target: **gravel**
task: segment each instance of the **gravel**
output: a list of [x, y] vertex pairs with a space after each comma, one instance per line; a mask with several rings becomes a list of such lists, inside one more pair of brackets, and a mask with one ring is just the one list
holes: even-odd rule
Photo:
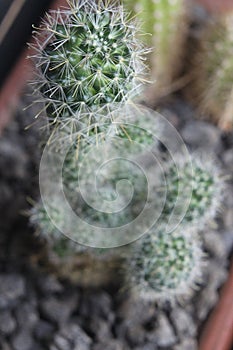
[[13, 333], [16, 328], [16, 326], [17, 324], [15, 319], [9, 311], [2, 311], [0, 315], [0, 334], [1, 332], [4, 336], [8, 336]]
[[[119, 292], [116, 287], [108, 286], [104, 288], [83, 288], [66, 280], [61, 280], [54, 274], [42, 271], [46, 262], [42, 259], [43, 243], [33, 233], [33, 229], [28, 226], [28, 219], [21, 214], [30, 207], [25, 197], [36, 198], [38, 191], [37, 184], [38, 154], [37, 145], [39, 137], [37, 127], [33, 127], [25, 133], [24, 127], [31, 122], [31, 115], [24, 114], [17, 115], [0, 140], [0, 208], [3, 219], [0, 223], [0, 349], [5, 350], [169, 350], [197, 350], [198, 334], [211, 310], [218, 300], [220, 287], [227, 278], [228, 258], [233, 246], [232, 197], [233, 189], [230, 181], [226, 196], [222, 218], [217, 221], [217, 227], [207, 228], [203, 234], [204, 248], [209, 257], [209, 261], [205, 268], [205, 274], [201, 287], [190, 300], [164, 305], [140, 301]], [[232, 152], [233, 142], [225, 142], [219, 130], [206, 122], [193, 120], [191, 109], [186, 105], [180, 123], [177, 117], [182, 109], [182, 101], [178, 99], [170, 113], [168, 106], [166, 114], [171, 122], [182, 129], [183, 138], [192, 149], [209, 150], [214, 149], [217, 155], [221, 153], [221, 160], [229, 174], [232, 170]], [[37, 269], [31, 262], [37, 261], [39, 255], [40, 259]], [[186, 111], [188, 115], [186, 124], [185, 118]]]
[[188, 145], [193, 149], [198, 150], [202, 150], [213, 152], [218, 152], [222, 149], [221, 137], [221, 133], [219, 129], [213, 125], [203, 121], [193, 120], [186, 124], [181, 131], [181, 136], [182, 134], [183, 139], [186, 143]]
[[6, 275], [2, 274], [0, 276], [0, 309], [11, 308], [15, 306], [20, 299], [25, 293], [25, 281], [23, 277], [18, 274], [10, 274]]

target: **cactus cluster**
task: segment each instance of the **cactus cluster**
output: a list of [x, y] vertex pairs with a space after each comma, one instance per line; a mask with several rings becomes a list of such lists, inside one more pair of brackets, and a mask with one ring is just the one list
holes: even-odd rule
[[[148, 198], [148, 185], [144, 173], [140, 167], [134, 168], [132, 163], [142, 164], [141, 160], [144, 156], [144, 151], [155, 145], [154, 132], [157, 136], [162, 132], [154, 120], [152, 125], [138, 107], [134, 108], [131, 120], [123, 107], [137, 94], [143, 81], [144, 57], [148, 53], [138, 41], [135, 26], [128, 20], [128, 16], [119, 4], [107, 4], [103, 1], [96, 2], [91, 0], [77, 2], [73, 0], [67, 10], [51, 12], [36, 33], [36, 65], [39, 78], [36, 82], [45, 105], [45, 110], [51, 123], [51, 132], [47, 146], [51, 152], [56, 152], [64, 159], [62, 173], [62, 183], [64, 192], [68, 198], [73, 212], [90, 225], [90, 231], [80, 233], [90, 238], [93, 228], [114, 228], [123, 227], [136, 219]], [[171, 165], [166, 166], [167, 196], [161, 219], [162, 223], [161, 227], [154, 226], [147, 235], [133, 245], [125, 247], [126, 275], [131, 288], [147, 298], [168, 297], [187, 293], [198, 283], [203, 257], [199, 240], [196, 233], [188, 229], [188, 225], [192, 225], [198, 232], [198, 224], [208, 216], [215, 214], [221, 191], [220, 181], [213, 169], [205, 166], [195, 159], [192, 170], [189, 162], [184, 161], [179, 166], [181, 172], [177, 177], [176, 169]], [[51, 203], [49, 210], [53, 222], [41, 202], [34, 207], [31, 214], [31, 223], [37, 224], [59, 256], [85, 250], [61, 234], [54, 224], [62, 229], [67, 219], [63, 204], [59, 200]], [[184, 186], [191, 183], [193, 190], [189, 208], [179, 229], [173, 232], [166, 232], [166, 223], [179, 195], [179, 182]], [[160, 11], [164, 11], [163, 17], [159, 17], [156, 27], [164, 35], [174, 31], [165, 11], [179, 12], [181, 1], [155, 1], [153, 6]], [[82, 196], [82, 187], [87, 189], [85, 194], [95, 193], [96, 184], [91, 180], [97, 164], [104, 159], [103, 154], [108, 152], [108, 146], [115, 151], [110, 154], [119, 160], [112, 166], [103, 168], [98, 175], [98, 198], [90, 204]], [[101, 204], [113, 202], [118, 199], [124, 210], [112, 211], [101, 211]], [[128, 203], [130, 190], [127, 180], [134, 189], [132, 200]], [[170, 42], [167, 40], [163, 52], [170, 50]], [[58, 149], [53, 147], [54, 139], [60, 141]], [[158, 208], [151, 206], [149, 213], [155, 213]], [[131, 155], [127, 163], [123, 159], [127, 154]], [[158, 178], [160, 190], [165, 191]], [[151, 178], [158, 176], [152, 171]], [[145, 223], [140, 228], [143, 232]], [[121, 122], [116, 123], [115, 117]], [[63, 234], [67, 233], [64, 226]], [[77, 231], [81, 228], [75, 227]]]

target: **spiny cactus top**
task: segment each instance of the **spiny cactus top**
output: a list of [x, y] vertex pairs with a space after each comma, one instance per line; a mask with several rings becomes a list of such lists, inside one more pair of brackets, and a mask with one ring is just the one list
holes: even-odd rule
[[[191, 186], [192, 188], [192, 193], [186, 213], [183, 219], [183, 224], [187, 224], [190, 223], [195, 224], [200, 228], [205, 223], [216, 215], [221, 206], [224, 192], [224, 182], [220, 174], [218, 167], [214, 164], [213, 160], [207, 159], [203, 159], [198, 156], [193, 156], [192, 163], [179, 158], [176, 160], [180, 167], [180, 172], [177, 171], [176, 164], [171, 164], [168, 168], [165, 173], [167, 184], [167, 196], [162, 216], [164, 219], [170, 215], [175, 205], [178, 196], [181, 196], [185, 200], [190, 193], [185, 193], [185, 189]], [[184, 190], [181, 194], [179, 187], [181, 185]]]
[[40, 78], [39, 89], [42, 94], [46, 104], [46, 111], [51, 122], [56, 123], [69, 124], [70, 121], [77, 122], [83, 127], [99, 122], [100, 115], [108, 120], [110, 111], [130, 99], [138, 93], [139, 87], [142, 83], [145, 66], [143, 62], [146, 51], [136, 38], [136, 27], [130, 22], [122, 7], [115, 4], [109, 5], [101, 1], [95, 2], [90, 0], [86, 1], [73, 1], [69, 3], [70, 9], [51, 12], [36, 33], [36, 52], [35, 56]]
[[173, 300], [174, 296], [176, 297], [188, 295], [201, 279], [201, 266], [204, 260], [204, 255], [201, 249], [200, 243], [195, 235], [191, 232], [184, 232], [182, 227], [171, 233], [167, 233], [163, 230], [152, 231], [137, 242], [132, 248], [132, 254], [129, 255], [126, 268], [128, 273], [128, 281], [130, 286], [135, 293], [140, 295], [143, 299], [152, 300], [160, 299], [161, 300]]

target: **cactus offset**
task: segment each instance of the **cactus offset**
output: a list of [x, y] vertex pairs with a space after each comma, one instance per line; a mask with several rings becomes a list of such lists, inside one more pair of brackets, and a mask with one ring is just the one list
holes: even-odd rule
[[148, 235], [139, 240], [133, 245], [131, 254], [127, 260], [127, 280], [130, 287], [134, 293], [140, 296], [144, 299], [153, 300], [173, 300], [174, 297], [184, 296], [189, 294], [201, 280], [200, 273], [204, 260], [204, 255], [201, 249], [201, 245], [198, 239], [193, 232], [187, 231], [183, 232], [182, 227], [171, 233], [165, 233], [165, 230], [151, 230]]
[[221, 206], [223, 196], [224, 182], [220, 175], [219, 169], [214, 163], [213, 161], [194, 156], [191, 165], [189, 162], [182, 159], [177, 159], [177, 162], [181, 168], [181, 170], [178, 174], [176, 165], [172, 163], [167, 169], [165, 173], [167, 184], [167, 196], [162, 216], [166, 221], [175, 206], [178, 195], [187, 200], [185, 192], [179, 193], [179, 187], [181, 183], [183, 189], [191, 185], [192, 187], [192, 195], [187, 210], [183, 219], [183, 224], [196, 224], [199, 229], [207, 222], [215, 217]]

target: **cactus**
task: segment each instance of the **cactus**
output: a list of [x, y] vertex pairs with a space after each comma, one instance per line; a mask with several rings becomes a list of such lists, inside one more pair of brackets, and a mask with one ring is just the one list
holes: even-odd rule
[[211, 120], [225, 130], [231, 130], [233, 126], [233, 121], [232, 112], [233, 108], [232, 89], [233, 80], [232, 76], [233, 62], [232, 56], [233, 50], [232, 22], [233, 18], [232, 14], [224, 15], [220, 14], [216, 14], [209, 17], [202, 30], [202, 35], [196, 43], [190, 59], [192, 64], [191, 68], [194, 72], [192, 81], [185, 92], [188, 97], [197, 108], [202, 116]]
[[204, 254], [201, 248], [201, 243], [194, 233], [189, 230], [183, 231], [182, 227], [170, 233], [166, 233], [163, 229], [157, 230], [153, 229], [144, 237], [132, 245], [132, 251], [126, 262], [126, 280], [129, 287], [133, 293], [144, 299], [153, 301], [156, 300], [173, 300], [178, 297], [182, 297], [190, 295], [191, 291], [196, 288], [201, 281], [201, 267], [204, 262]]
[[157, 87], [168, 87], [179, 75], [181, 67], [184, 49], [184, 44], [186, 37], [188, 26], [187, 16], [188, 6], [184, 0], [137, 0], [133, 6], [131, 0], [125, 0], [126, 6], [134, 12], [138, 12], [138, 16], [142, 23], [142, 27], [145, 33], [152, 34], [143, 37], [146, 44], [155, 48], [155, 53], [152, 54], [150, 59], [156, 81]]
[[197, 225], [199, 229], [210, 220], [214, 218], [219, 210], [220, 210], [224, 191], [224, 181], [217, 166], [215, 164], [213, 160], [208, 160], [196, 155], [193, 158], [192, 163], [179, 158], [176, 160], [181, 170], [178, 174], [176, 164], [173, 163], [167, 166], [167, 170], [165, 171], [165, 175], [167, 183], [167, 196], [162, 216], [165, 222], [175, 206], [178, 195], [185, 200], [187, 200], [185, 191], [180, 192], [180, 185], [184, 189], [191, 185], [192, 189], [192, 195], [190, 199], [189, 205], [185, 214], [182, 224], [191, 225]]
[[[71, 224], [67, 230], [75, 228], [74, 237], [80, 233], [88, 239], [97, 228], [118, 228], [134, 222], [144, 203], [148, 201], [146, 190], [147, 183], [140, 165], [139, 157], [144, 158], [144, 150], [150, 149], [155, 142], [153, 134], [160, 133], [159, 127], [153, 120], [153, 126], [139, 107], [131, 109], [132, 119], [127, 115], [127, 103], [136, 96], [143, 81], [144, 67], [144, 56], [148, 53], [138, 41], [135, 26], [128, 21], [128, 17], [121, 6], [107, 4], [90, 0], [78, 2], [74, 1], [69, 3], [70, 9], [52, 12], [37, 32], [36, 41], [36, 64], [40, 80], [36, 82], [45, 104], [45, 109], [51, 124], [51, 134], [47, 146], [51, 153], [55, 152], [64, 160], [62, 172], [63, 190], [69, 200], [73, 212], [92, 227], [92, 231], [85, 225], [73, 225], [74, 217], [67, 215], [67, 209], [63, 209], [63, 203], [55, 198], [49, 208], [53, 220], [52, 224], [46, 210], [40, 202], [32, 211], [31, 222], [38, 225], [42, 233], [47, 236], [51, 247], [58, 256], [72, 255], [78, 252], [89, 252], [89, 248], [82, 247], [61, 235], [58, 229], [53, 226], [54, 222], [66, 234], [65, 223], [70, 220]], [[169, 164], [166, 176], [168, 183], [168, 196], [162, 215], [162, 227], [152, 231], [131, 247], [125, 247], [130, 286], [148, 299], [160, 297], [167, 298], [173, 295], [186, 294], [198, 281], [203, 257], [199, 241], [196, 234], [187, 229], [187, 224], [194, 226], [197, 222], [204, 221], [216, 212], [220, 198], [221, 182], [217, 174], [195, 159], [193, 173], [185, 160], [178, 178], [174, 167]], [[153, 6], [163, 16], [158, 18], [157, 29], [162, 29], [157, 44], [161, 49], [158, 71], [162, 72], [167, 60], [174, 28], [168, 19], [177, 20], [182, 1], [156, 1]], [[173, 209], [179, 190], [179, 180], [184, 184], [193, 182], [193, 194], [188, 211], [180, 228], [170, 233], [166, 232], [165, 225], [169, 215]], [[103, 170], [99, 178], [100, 192], [91, 204], [82, 197], [82, 185], [88, 194], [95, 190], [92, 176], [99, 161], [104, 159], [102, 153], [108, 152], [109, 140], [113, 151], [110, 157], [130, 155], [129, 161], [138, 160], [139, 168], [135, 170], [130, 162], [126, 165], [120, 159], [115, 165]], [[127, 201], [130, 190], [129, 185], [124, 182], [120, 192], [120, 202], [124, 210], [116, 212], [97, 210], [103, 203], [114, 202], [117, 194], [117, 183], [128, 178], [134, 186], [135, 193], [129, 206]], [[139, 230], [144, 230], [145, 224], [142, 220]], [[103, 237], [108, 243], [113, 237]], [[58, 140], [58, 148], [52, 146]], [[126, 234], [131, 237], [131, 232], [125, 230]], [[94, 152], [88, 152], [94, 146]], [[97, 249], [102, 257], [102, 251]], [[148, 174], [153, 178], [154, 174]]]
[[90, 127], [89, 132], [93, 125], [99, 126], [101, 122], [112, 123], [111, 111], [122, 106], [126, 102], [134, 97], [139, 93], [145, 72], [144, 56], [147, 52], [136, 38], [137, 34], [136, 26], [128, 22], [128, 17], [121, 6], [113, 5], [106, 5], [100, 0], [97, 4], [93, 1], [72, 1], [68, 10], [52, 12], [48, 14], [47, 18], [36, 33], [35, 57], [40, 81], [37, 79], [38, 88], [46, 105], [46, 112], [52, 125], [66, 127], [69, 132]]
[[202, 106], [203, 111], [208, 113], [224, 128], [231, 129], [233, 126], [233, 116], [232, 112], [233, 104], [232, 94], [233, 79], [232, 75], [233, 67], [233, 36], [232, 31], [233, 27], [232, 24], [233, 16], [229, 15], [217, 20], [216, 18], [211, 25], [205, 40], [204, 51], [202, 54], [203, 77], [199, 77], [205, 85], [202, 97]]

